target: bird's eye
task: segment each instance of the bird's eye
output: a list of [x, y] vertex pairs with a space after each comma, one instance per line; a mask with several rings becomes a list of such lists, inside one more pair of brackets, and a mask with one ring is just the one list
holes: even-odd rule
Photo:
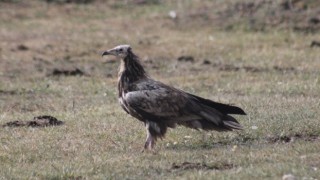
[[122, 48], [118, 50], [121, 52], [124, 50]]

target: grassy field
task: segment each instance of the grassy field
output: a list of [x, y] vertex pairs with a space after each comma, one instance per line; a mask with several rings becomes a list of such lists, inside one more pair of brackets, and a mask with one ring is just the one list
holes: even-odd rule
[[[287, 174], [291, 174], [298, 179], [320, 179], [320, 110], [320, 47], [310, 47], [311, 41], [319, 41], [320, 31], [302, 32], [293, 28], [296, 22], [276, 25], [265, 24], [259, 17], [264, 17], [254, 14], [257, 24], [251, 25], [236, 19], [224, 19], [226, 14], [235, 3], [244, 3], [250, 1], [168, 1], [143, 5], [127, 4], [122, 1], [99, 1], [87, 4], [57, 4], [34, 0], [9, 3], [0, 2], [0, 125], [15, 120], [29, 120], [38, 115], [51, 115], [65, 122], [64, 125], [41, 128], [23, 127], [0, 127], [0, 179], [217, 179], [280, 179]], [[156, 145], [157, 154], [141, 153], [146, 134], [143, 124], [126, 114], [117, 103], [116, 81], [119, 62], [115, 59], [102, 59], [101, 52], [120, 44], [130, 44], [135, 52], [141, 57], [143, 64], [150, 75], [156, 79], [187, 91], [219, 102], [235, 104], [243, 108], [249, 115], [236, 117], [244, 127], [244, 131], [222, 133], [197, 131], [181, 127], [169, 130], [165, 138]], [[177, 61], [180, 56], [192, 56], [194, 61]], [[172, 18], [167, 14], [174, 9], [178, 18]]]

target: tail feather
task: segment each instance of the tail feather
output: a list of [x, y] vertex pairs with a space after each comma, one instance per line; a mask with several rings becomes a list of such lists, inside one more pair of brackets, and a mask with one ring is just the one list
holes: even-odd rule
[[231, 116], [227, 115], [226, 115], [223, 120], [224, 127], [225, 126], [226, 126], [233, 129], [239, 130], [243, 130], [243, 128], [236, 119]]
[[189, 95], [196, 99], [200, 103], [215, 109], [219, 111], [224, 114], [233, 114], [246, 115], [246, 114], [243, 109], [240, 108], [236, 106], [229, 105], [216, 102], [212, 101], [208, 99], [205, 99], [201, 97], [193, 95], [188, 93], [188, 95]]
[[201, 129], [208, 131], [212, 130], [219, 131], [226, 131], [239, 130], [243, 130], [243, 127], [238, 123], [231, 121], [223, 121], [223, 124], [217, 125], [212, 122], [205, 119], [198, 119], [200, 120], [196, 120], [184, 122], [178, 123], [181, 125], [198, 130]]
[[214, 130], [217, 131], [229, 131], [233, 129], [227, 127], [221, 126], [219, 126], [213, 123], [212, 122], [205, 119], [198, 119], [200, 120], [195, 120], [183, 122], [180, 122], [179, 124], [184, 126], [190, 128], [198, 130], [200, 129], [208, 131]]
[[[214, 108], [206, 106], [203, 106], [203, 111], [201, 111], [199, 112], [199, 116], [202, 118], [198, 120], [199, 123], [197, 124], [201, 124], [201, 129], [208, 130], [227, 131], [232, 131], [233, 129], [237, 130], [241, 130], [243, 129], [242, 127], [236, 119], [229, 115], [223, 114]], [[192, 126], [195, 123], [191, 123]]]

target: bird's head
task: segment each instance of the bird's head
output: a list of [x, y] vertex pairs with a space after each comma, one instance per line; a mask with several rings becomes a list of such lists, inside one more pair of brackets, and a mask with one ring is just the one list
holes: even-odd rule
[[111, 49], [104, 52], [103, 52], [102, 56], [108, 55], [112, 55], [120, 58], [124, 58], [131, 52], [131, 48], [130, 45], [120, 45], [118, 46], [117, 46]]

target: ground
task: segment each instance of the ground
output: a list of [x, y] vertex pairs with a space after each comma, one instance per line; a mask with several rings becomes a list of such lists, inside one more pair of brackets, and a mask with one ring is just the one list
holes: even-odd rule
[[[215, 179], [280, 179], [288, 173], [299, 179], [319, 179], [320, 175], [320, 100], [320, 48], [310, 44], [320, 41], [317, 20], [319, 14], [314, 13], [315, 1], [293, 1], [290, 5], [276, 0], [270, 5], [242, 0], [233, 1], [153, 1], [144, 5], [144, 1], [106, 1], [96, 1], [85, 4], [69, 3], [49, 3], [38, 0], [27, 1], [0, 2], [0, 125], [17, 120], [32, 120], [35, 116], [50, 115], [64, 122], [61, 126], [37, 127], [0, 127], [0, 177], [4, 179]], [[118, 104], [116, 91], [118, 60], [113, 58], [101, 58], [101, 52], [120, 44], [130, 44], [134, 52], [141, 57], [142, 62], [150, 76], [191, 93], [220, 102], [234, 104], [241, 107], [247, 112], [248, 116], [235, 116], [244, 127], [243, 131], [221, 133], [199, 131], [183, 128], [170, 129], [163, 140], [158, 141], [155, 153], [141, 153], [146, 135], [143, 124], [126, 114]], [[262, 16], [266, 11], [275, 16]]]

